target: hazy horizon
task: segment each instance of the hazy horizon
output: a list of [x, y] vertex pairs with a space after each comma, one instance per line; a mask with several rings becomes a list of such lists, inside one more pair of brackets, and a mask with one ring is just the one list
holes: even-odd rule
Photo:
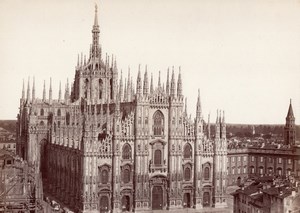
[[129, 67], [135, 85], [139, 63], [143, 69], [147, 64], [149, 73], [153, 73], [154, 83], [157, 84], [158, 74], [160, 70], [162, 82], [166, 80], [167, 68], [175, 65], [176, 81], [180, 65], [183, 84], [183, 93], [188, 99], [188, 113], [195, 115], [198, 87], [201, 91], [202, 110], [206, 121], [209, 113], [211, 114], [211, 123], [215, 121], [217, 109], [225, 110], [226, 122], [230, 124], [284, 124], [291, 97], [297, 125], [300, 120], [300, 2], [295, 0], [246, 1], [230, 0], [223, 2], [212, 0], [197, 1], [191, 0], [186, 2], [174, 0], [159, 1], [155, 0], [103, 1], [68, 1], [49, 0], [41, 1], [3, 0], [0, 4], [1, 21], [0, 44], [1, 69], [0, 88], [0, 120], [15, 120], [17, 115], [23, 80], [26, 88], [29, 75], [32, 89], [32, 77], [35, 76], [36, 96], [41, 99], [44, 79], [48, 90], [50, 77], [52, 77], [53, 96], [57, 99], [59, 80], [64, 86], [68, 77], [71, 83], [74, 77], [78, 53], [89, 54], [89, 47], [92, 41], [91, 31], [94, 18], [94, 3], [98, 4], [98, 16], [100, 28], [100, 40], [103, 56], [106, 52], [117, 57], [119, 73], [123, 70], [123, 81]]

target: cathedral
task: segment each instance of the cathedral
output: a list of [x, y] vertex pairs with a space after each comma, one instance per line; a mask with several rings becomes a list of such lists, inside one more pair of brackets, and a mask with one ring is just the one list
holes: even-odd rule
[[18, 117], [17, 130], [17, 153], [30, 164], [35, 166], [42, 176], [44, 194], [76, 212], [121, 212], [128, 211], [135, 212], [147, 210], [193, 208], [198, 209], [212, 207], [221, 208], [226, 207], [227, 159], [226, 126], [224, 112], [218, 111], [215, 125], [211, 125], [209, 119], [206, 123], [203, 117], [199, 91], [196, 109], [196, 116], [193, 120], [187, 113], [187, 105], [183, 95], [180, 68], [176, 80], [174, 68], [167, 72], [167, 81], [162, 83], [159, 76], [158, 85], [153, 85], [153, 79], [147, 71], [147, 67], [142, 71], [140, 66], [135, 86], [129, 72], [125, 81], [118, 71], [116, 59], [103, 54], [99, 40], [100, 33], [96, 6], [89, 56], [79, 58], [75, 70], [75, 77], [70, 88], [67, 83], [63, 95], [60, 86], [57, 100], [53, 98], [51, 80], [48, 95], [44, 84], [42, 99], [35, 96], [35, 82], [31, 86], [28, 79], [27, 94], [23, 81], [23, 88]]

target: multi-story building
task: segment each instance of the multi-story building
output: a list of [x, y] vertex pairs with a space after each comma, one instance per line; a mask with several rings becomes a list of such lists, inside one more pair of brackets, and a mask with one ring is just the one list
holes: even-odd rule
[[294, 179], [288, 180], [268, 179], [264, 178], [256, 181], [245, 187], [243, 186], [232, 194], [234, 197], [233, 213], [267, 213], [300, 212], [300, 208], [299, 206], [300, 202], [299, 185]]
[[249, 178], [254, 178], [264, 176], [289, 176], [294, 173], [295, 177], [300, 177], [300, 147], [295, 144], [295, 118], [293, 113], [292, 104], [290, 103], [286, 120], [286, 124], [284, 130], [284, 143], [266, 143], [268, 142], [256, 143], [246, 142], [228, 146], [228, 160], [227, 164], [228, 170], [228, 180], [230, 185], [240, 184]]
[[107, 56], [103, 57], [102, 50], [99, 41], [99, 28], [96, 10], [92, 32], [92, 41], [89, 57], [78, 61], [75, 72], [75, 79], [71, 87], [71, 92], [67, 84], [63, 99], [61, 89], [57, 99], [53, 98], [51, 83], [49, 90], [48, 98], [44, 87], [42, 99], [35, 97], [35, 85], [33, 81], [32, 91], [28, 81], [27, 94], [26, 98], [24, 84], [20, 106], [20, 111], [18, 116], [17, 145], [17, 153], [40, 170], [42, 174], [45, 193], [63, 203], [78, 212], [134, 211], [156, 209], [226, 207], [227, 165], [227, 149], [225, 115], [220, 112], [217, 117], [214, 137], [210, 137], [210, 124], [204, 122], [199, 94], [196, 108], [196, 117], [193, 121], [187, 114], [187, 106], [184, 100], [180, 70], [176, 81], [173, 67], [170, 80], [168, 70], [167, 75], [166, 88], [162, 84], [159, 77], [157, 86], [153, 86], [153, 79], [151, 74], [150, 85], [146, 66], [142, 81], [142, 71], [139, 67], [135, 90], [130, 73], [125, 81], [119, 75], [115, 58]]

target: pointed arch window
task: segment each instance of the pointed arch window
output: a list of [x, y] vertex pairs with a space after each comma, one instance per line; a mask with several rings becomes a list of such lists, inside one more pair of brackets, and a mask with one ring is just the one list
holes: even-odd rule
[[189, 159], [192, 158], [192, 149], [191, 145], [187, 143], [184, 147], [184, 157], [185, 159]]
[[43, 116], [44, 116], [44, 109], [41, 109], [40, 111], [40, 115]]
[[103, 93], [103, 80], [101, 79], [99, 79], [99, 99], [102, 99]]
[[184, 179], [185, 181], [189, 181], [191, 178], [191, 171], [190, 167], [186, 167], [184, 170]]
[[210, 178], [210, 169], [208, 166], [204, 168], [204, 178], [205, 180], [209, 180]]
[[162, 163], [162, 154], [161, 150], [157, 149], [156, 151], [155, 149], [154, 156], [154, 164], [157, 165], [161, 165]]
[[61, 110], [59, 108], [57, 111], [57, 116], [61, 116]]
[[123, 182], [125, 183], [129, 183], [130, 181], [130, 169], [131, 168], [127, 167], [123, 169]]
[[122, 152], [122, 158], [125, 159], [131, 159], [131, 148], [129, 144], [125, 144], [123, 147]]
[[156, 111], [153, 116], [153, 134], [156, 136], [160, 136], [164, 134], [164, 117], [162, 112], [160, 111]]
[[101, 183], [103, 184], [107, 184], [108, 182], [108, 175], [109, 177], [108, 170], [107, 169], [103, 169], [101, 172]]

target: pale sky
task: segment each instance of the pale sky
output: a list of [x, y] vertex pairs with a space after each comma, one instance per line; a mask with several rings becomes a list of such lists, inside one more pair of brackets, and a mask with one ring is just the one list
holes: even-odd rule
[[27, 86], [27, 78], [35, 76], [36, 88], [36, 96], [41, 97], [44, 79], [48, 89], [50, 76], [52, 78], [54, 98], [57, 98], [59, 81], [64, 85], [68, 78], [73, 81], [78, 53], [88, 54], [92, 38], [91, 32], [94, 16], [94, 3], [98, 4], [98, 10], [100, 29], [100, 40], [103, 53], [114, 54], [117, 58], [118, 68], [123, 70], [123, 76], [127, 74], [128, 65], [136, 80], [138, 65], [148, 65], [148, 72], [152, 72], [157, 83], [159, 69], [162, 75], [162, 79], [166, 79], [167, 68], [175, 66], [177, 80], [178, 67], [181, 66], [183, 85], [183, 93], [188, 99], [188, 113], [195, 115], [198, 87], [201, 91], [202, 108], [206, 121], [209, 111], [214, 122], [217, 109], [225, 110], [227, 123], [264, 124], [281, 124], [285, 122], [290, 97], [292, 99], [296, 123], [300, 123], [300, 1], [284, 0], [225, 0], [186, 0], [103, 0], [99, 1], [91, 0], [26, 0], [0, 0], [0, 101], [0, 119], [16, 119], [22, 87], [23, 78]]

